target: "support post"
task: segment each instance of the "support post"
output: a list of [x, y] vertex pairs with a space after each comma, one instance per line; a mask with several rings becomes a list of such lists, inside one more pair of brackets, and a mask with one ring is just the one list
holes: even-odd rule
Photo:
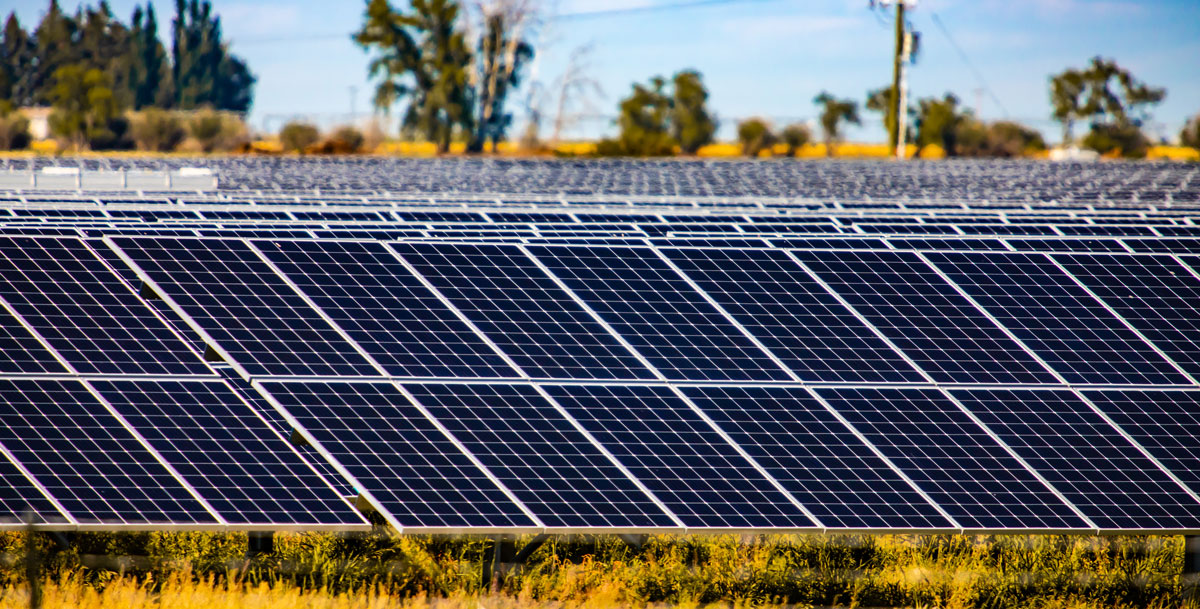
[[269, 554], [274, 552], [274, 533], [269, 531], [264, 532], [249, 532], [247, 537], [248, 542], [245, 557], [251, 559], [264, 554]]
[[490, 560], [485, 559], [482, 582], [484, 587], [491, 593], [496, 593], [500, 591], [503, 577], [507, 570], [507, 566], [513, 562], [515, 557], [515, 541], [509, 536], [499, 536], [492, 541]]
[[899, 119], [901, 110], [900, 103], [901, 74], [905, 40], [905, 0], [894, 0], [896, 4], [895, 29], [894, 67], [891, 101], [893, 116], [889, 138], [889, 147], [894, 150], [897, 146], [900, 138], [899, 128]]

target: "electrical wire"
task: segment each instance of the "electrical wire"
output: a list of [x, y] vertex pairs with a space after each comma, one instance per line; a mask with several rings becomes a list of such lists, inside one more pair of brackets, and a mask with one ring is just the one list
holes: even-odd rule
[[945, 36], [962, 60], [973, 73], [980, 85], [988, 94], [991, 99], [1001, 110], [1005, 118], [1009, 118], [1007, 109], [988, 84], [982, 73], [970, 60], [964, 51], [958, 44], [937, 14], [931, 11], [931, 18]]

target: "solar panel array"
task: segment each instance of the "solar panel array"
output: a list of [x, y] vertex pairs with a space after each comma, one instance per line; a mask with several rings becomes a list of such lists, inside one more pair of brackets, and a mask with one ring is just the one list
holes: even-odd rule
[[[897, 531], [1200, 532], [1200, 201], [1196, 170], [1185, 166], [980, 164], [913, 165], [691, 164], [516, 164], [531, 175], [515, 186], [494, 162], [430, 162], [413, 186], [387, 191], [386, 162], [233, 161], [218, 167], [229, 190], [207, 193], [0, 192], [0, 529], [31, 522], [57, 529], [359, 530], [378, 517], [401, 532]], [[448, 194], [429, 179], [472, 172], [489, 195]], [[808, 185], [778, 197], [789, 171], [810, 171]], [[866, 182], [852, 168], [893, 182]], [[300, 190], [314, 179], [326, 180], [320, 191]]]

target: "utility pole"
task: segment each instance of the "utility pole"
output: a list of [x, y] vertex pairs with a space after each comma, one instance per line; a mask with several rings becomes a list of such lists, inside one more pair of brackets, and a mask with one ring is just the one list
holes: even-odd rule
[[894, 119], [891, 125], [891, 131], [889, 135], [889, 145], [890, 149], [896, 149], [900, 140], [900, 117], [902, 112], [900, 95], [905, 46], [906, 31], [905, 22], [905, 8], [906, 0], [894, 0], [896, 4], [895, 29], [894, 69], [891, 96], [890, 100]]
[[906, 160], [906, 153], [908, 93], [907, 66], [912, 56], [914, 43], [912, 33], [905, 32], [902, 47], [902, 53], [900, 59], [900, 74], [899, 91], [895, 125], [897, 136], [897, 142], [894, 150], [897, 160]]
[[357, 118], [356, 109], [356, 99], [357, 87], [353, 85], [349, 86], [350, 102], [350, 122], [352, 125], [356, 125]]

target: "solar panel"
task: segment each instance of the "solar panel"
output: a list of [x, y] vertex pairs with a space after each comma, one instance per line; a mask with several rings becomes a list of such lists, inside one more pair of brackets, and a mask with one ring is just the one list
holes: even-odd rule
[[1114, 433], [1113, 428], [1072, 392], [1064, 390], [963, 390], [950, 392], [982, 420], [989, 428], [1095, 523], [1104, 529], [1196, 529], [1200, 524], [1200, 502], [1187, 494], [1153, 462], [1128, 441]]
[[368, 523], [327, 484], [223, 382], [131, 381], [95, 381], [90, 381], [104, 399], [203, 497], [224, 520], [235, 525], [269, 525], [279, 527], [357, 525], [361, 528]]
[[254, 244], [264, 254], [391, 375], [406, 377], [515, 377], [518, 373], [505, 363], [504, 359], [415, 277], [384, 245], [376, 243], [259, 241]]
[[1187, 384], [1191, 381], [1077, 284], [1046, 256], [1038, 254], [928, 253], [927, 258], [1034, 352], [1071, 383], [1154, 384]]
[[385, 383], [271, 382], [260, 384], [270, 396], [280, 403], [318, 443], [320, 447], [344, 467], [358, 487], [372, 494], [397, 528], [443, 529], [536, 527], [536, 523], [393, 385]]
[[379, 375], [378, 371], [343, 338], [243, 241], [210, 239], [132, 238], [116, 237], [112, 242], [142, 269], [158, 288], [174, 300], [185, 313], [224, 350], [250, 375], [302, 375], [321, 376], [344, 375]]
[[826, 388], [815, 391], [963, 527], [969, 529], [1067, 529], [1090, 528], [1063, 500], [941, 392], [933, 389]]
[[0, 443], [67, 511], [79, 524], [118, 525], [186, 523], [216, 525], [217, 520], [162, 463], [137, 440], [79, 381], [0, 379]]
[[1157, 255], [1122, 256], [1099, 254], [1054, 254], [1054, 259], [1177, 364], [1193, 376], [1200, 373], [1200, 351], [1195, 346], [1200, 343], [1200, 282], [1182, 265], [1172, 257]]
[[60, 524], [68, 522], [66, 516], [56, 508], [47, 496], [43, 494], [30, 479], [25, 476], [17, 466], [0, 454], [0, 530], [16, 525], [55, 523]]
[[452, 244], [402, 244], [392, 246], [451, 303], [507, 354], [530, 376], [536, 378], [597, 379], [651, 379], [654, 374], [644, 366], [526, 255], [516, 246]]
[[1055, 378], [1031, 356], [914, 254], [906, 252], [859, 252], [814, 251], [795, 253], [799, 259], [938, 382], [1012, 383], [1055, 382]]
[[724, 430], [812, 513], [825, 526], [831, 528], [887, 528], [910, 529], [948, 528], [954, 526], [911, 485], [804, 389], [791, 387], [704, 386], [683, 388], [684, 394]]
[[77, 238], [0, 238], [0, 296], [77, 372], [83, 374], [187, 374], [212, 375], [211, 369], [179, 338]]
[[528, 250], [602, 318], [627, 340], [667, 378], [699, 380], [788, 380], [787, 373], [711, 305], [666, 263], [647, 248], [583, 246], [530, 246]]
[[775, 487], [764, 474], [743, 457], [677, 395], [665, 387], [604, 385], [546, 386], [546, 391], [578, 421], [676, 515], [689, 528], [739, 529], [758, 528], [804, 529], [817, 526], [790, 498]]
[[1082, 395], [1106, 415], [1162, 465], [1165, 469], [1188, 485], [1195, 492], [1200, 490], [1200, 455], [1197, 451], [1197, 440], [1200, 436], [1200, 392], [1184, 390], [1155, 390], [1105, 389], [1083, 391]]
[[697, 250], [663, 249], [664, 253], [739, 322], [753, 334], [802, 380], [838, 382], [918, 382], [924, 379], [912, 366], [831, 296], [784, 252], [776, 250]]
[[577, 528], [667, 528], [679, 526], [645, 493], [560, 412], [531, 386], [520, 385], [436, 384], [404, 384], [405, 388], [507, 487], [548, 527]]

